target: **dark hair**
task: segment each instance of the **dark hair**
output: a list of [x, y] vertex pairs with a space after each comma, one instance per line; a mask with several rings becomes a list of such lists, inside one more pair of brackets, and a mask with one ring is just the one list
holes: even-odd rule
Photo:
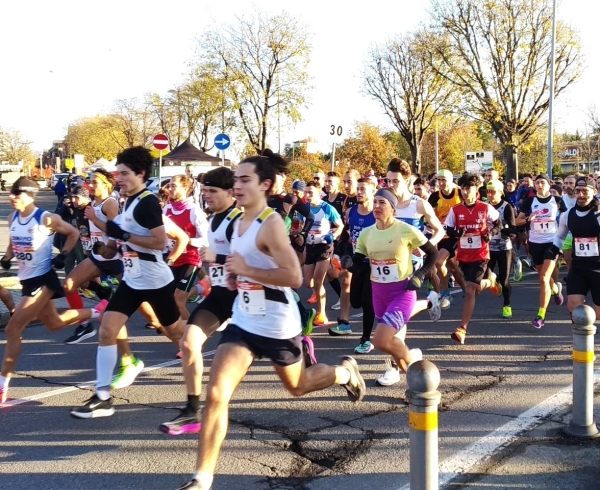
[[202, 181], [203, 185], [208, 186], [217, 187], [223, 189], [232, 189], [234, 184], [234, 172], [230, 169], [226, 167], [219, 167], [214, 169], [213, 169], [203, 175]]
[[388, 172], [399, 172], [405, 178], [406, 178], [412, 175], [412, 171], [409, 164], [405, 160], [397, 158], [393, 158], [389, 163], [387, 169]]
[[376, 187], [376, 185], [371, 178], [359, 178], [357, 181], [357, 183], [361, 183], [373, 185], [371, 186]]
[[419, 176], [413, 183], [413, 187], [414, 185], [418, 185], [425, 186], [426, 185], [425, 181], [421, 178]]
[[116, 181], [112, 173], [102, 168], [98, 168], [92, 173], [102, 175], [108, 182], [109, 187], [109, 192], [112, 192], [116, 186]]
[[522, 178], [529, 178], [533, 180], [533, 175], [529, 173], [528, 174], [524, 174]]
[[269, 149], [264, 149], [260, 156], [249, 157], [240, 162], [240, 165], [246, 163], [252, 163], [255, 167], [255, 172], [259, 178], [259, 184], [269, 179], [272, 183], [267, 190], [267, 194], [269, 194], [275, 180], [276, 175], [286, 175], [288, 171], [288, 161], [284, 159], [281, 155], [275, 153]]
[[137, 146], [126, 149], [117, 155], [117, 160], [116, 164], [122, 164], [126, 166], [136, 174], [144, 173], [144, 179], [147, 180], [151, 174], [153, 163], [153, 158], [149, 150], [141, 146]]
[[335, 171], [331, 171], [326, 174], [327, 177], [335, 177], [340, 178], [340, 177]]
[[466, 176], [464, 173], [458, 180], [458, 186], [462, 188], [463, 187], [479, 187], [479, 176], [476, 174], [471, 174], [467, 173]]
[[157, 197], [158, 197], [159, 202], [161, 205], [161, 207], [168, 203], [170, 199], [170, 197], [169, 188], [167, 184], [159, 189]]
[[320, 189], [322, 188], [320, 183], [312, 181], [308, 181], [306, 184], [306, 187], [314, 187], [318, 189]]

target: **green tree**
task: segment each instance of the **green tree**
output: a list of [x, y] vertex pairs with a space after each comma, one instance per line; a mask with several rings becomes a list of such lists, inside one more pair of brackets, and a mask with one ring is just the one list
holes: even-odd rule
[[[549, 104], [549, 86], [551, 75], [552, 0], [486, 0], [482, 3], [477, 0], [432, 0], [432, 28], [424, 34], [423, 41], [428, 47], [431, 66], [464, 94], [461, 112], [488, 125], [505, 148], [508, 178], [516, 178], [518, 171], [517, 151], [545, 124], [545, 117]], [[574, 30], [559, 20], [556, 31], [556, 63], [554, 97], [558, 96], [580, 76], [582, 65], [579, 39]]]
[[308, 39], [309, 35], [305, 26], [299, 23], [296, 17], [286, 12], [271, 14], [259, 11], [250, 17], [237, 16], [232, 24], [217, 27], [206, 32], [201, 39], [199, 64], [207, 64], [218, 67], [220, 77], [226, 81], [227, 92], [237, 116], [239, 124], [257, 152], [265, 149], [269, 131], [275, 126], [274, 115], [280, 115], [294, 124], [301, 119], [300, 110], [306, 103], [306, 95], [309, 88], [309, 78], [307, 70], [311, 48]]
[[421, 146], [424, 136], [433, 123], [435, 117], [446, 112], [448, 107], [453, 107], [452, 99], [455, 88], [431, 66], [431, 60], [425, 53], [425, 48], [421, 44], [421, 36], [414, 34], [399, 35], [382, 46], [373, 47], [369, 56], [364, 72], [365, 92], [380, 104], [409, 147], [413, 171], [417, 173], [421, 173]]
[[25, 167], [26, 166], [36, 162], [38, 156], [31, 150], [31, 142], [24, 137], [20, 131], [10, 128], [0, 128], [0, 161], [6, 161], [13, 166], [22, 161]]
[[115, 158], [118, 153], [128, 146], [129, 143], [119, 128], [119, 121], [112, 115], [99, 116], [79, 119], [69, 125], [67, 133], [64, 139], [64, 144], [69, 150], [70, 154], [83, 154], [87, 163], [93, 163], [99, 159], [104, 158], [108, 160]]

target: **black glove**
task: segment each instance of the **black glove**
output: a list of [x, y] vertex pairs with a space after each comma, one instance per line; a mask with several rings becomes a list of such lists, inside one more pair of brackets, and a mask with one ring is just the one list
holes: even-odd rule
[[462, 237], [465, 233], [465, 228], [458, 228], [457, 227], [456, 232], [458, 238]]
[[0, 260], [0, 264], [3, 269], [8, 270], [11, 268], [11, 259], [4, 255]]
[[51, 264], [54, 269], [60, 270], [64, 268], [65, 267], [65, 263], [66, 255], [62, 252], [52, 259]]
[[488, 231], [488, 232], [482, 235], [481, 237], [484, 242], [489, 242], [491, 240], [492, 236], [491, 232]]
[[353, 260], [351, 256], [349, 255], [345, 255], [341, 257], [340, 262], [342, 268], [347, 270], [348, 269], [352, 268], [353, 264]]
[[101, 254], [100, 251], [105, 245], [103, 242], [99, 241], [95, 242], [94, 243], [92, 249], [93, 253], [97, 255]]
[[106, 223], [106, 232], [109, 237], [120, 240], [123, 240], [126, 233], [126, 232], [119, 227], [114, 221], [108, 220]]
[[500, 235], [501, 233], [501, 238], [505, 239], [509, 239], [511, 238], [508, 226], [503, 229], [502, 228]]
[[301, 233], [291, 238], [293, 240], [295, 245], [300, 248], [304, 246], [305, 242], [305, 238], [303, 234]]
[[420, 269], [419, 271], [414, 272], [409, 281], [407, 285], [407, 290], [415, 291], [419, 289], [421, 286], [423, 282], [424, 276]]
[[556, 246], [553, 243], [546, 251], [544, 254], [544, 259], [547, 260], [556, 260], [558, 257], [560, 253], [560, 249]]

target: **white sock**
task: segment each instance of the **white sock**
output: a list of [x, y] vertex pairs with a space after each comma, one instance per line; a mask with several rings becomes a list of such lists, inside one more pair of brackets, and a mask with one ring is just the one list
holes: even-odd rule
[[208, 490], [210, 489], [213, 482], [213, 475], [207, 473], [195, 472], [192, 478], [196, 480], [199, 483], [202, 490]]
[[344, 385], [350, 382], [351, 376], [351, 374], [349, 370], [343, 366], [341, 366], [343, 369], [342, 374], [339, 379], [339, 383], [340, 385]]
[[0, 375], [0, 387], [4, 388], [2, 389], [7, 389], [8, 387], [9, 382], [9, 378], [4, 377]]
[[91, 308], [91, 319], [96, 319], [100, 318], [101, 314], [99, 311], [93, 308]]
[[109, 391], [114, 372], [118, 359], [118, 352], [117, 345], [112, 345], [110, 346], [98, 346], [97, 353], [97, 390]]

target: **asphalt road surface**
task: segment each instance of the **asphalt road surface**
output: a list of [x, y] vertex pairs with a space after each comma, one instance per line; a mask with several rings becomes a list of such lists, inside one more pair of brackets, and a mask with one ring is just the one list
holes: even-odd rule
[[[189, 478], [195, 467], [197, 436], [170, 437], [157, 431], [159, 424], [174, 417], [186, 395], [174, 344], [144, 328], [144, 321], [137, 313], [128, 324], [133, 351], [145, 362], [146, 369], [131, 387], [114, 392], [115, 416], [82, 421], [69, 416], [69, 408], [82, 404], [93, 392], [97, 337], [73, 347], [62, 343], [72, 330], [51, 334], [41, 326], [32, 326], [24, 332], [23, 352], [10, 388], [10, 398], [28, 401], [0, 409], [0, 488], [20, 489], [175, 489]], [[385, 356], [375, 351], [367, 355], [355, 355], [369, 390], [362, 404], [350, 404], [342, 387], [334, 387], [296, 399], [284, 391], [268, 361], [257, 361], [233, 398], [229, 414], [229, 429], [219, 462], [214, 488], [233, 490], [276, 489], [399, 489], [409, 483], [408, 408], [404, 400], [405, 380], [392, 387], [377, 387], [374, 380], [383, 373]], [[508, 423], [521, 420], [520, 416], [571, 384], [571, 328], [566, 306], [549, 305], [546, 326], [538, 331], [529, 325], [537, 311], [538, 278], [531, 274], [513, 288], [513, 319], [501, 318], [502, 300], [485, 291], [478, 299], [465, 346], [458, 346], [449, 335], [459, 325], [463, 301], [460, 292], [438, 322], [431, 322], [426, 312], [409, 323], [408, 346], [421, 348], [425, 357], [440, 369], [439, 459], [442, 473], [455, 471], [443, 463], [457, 460], [470, 445]], [[330, 337], [325, 328], [316, 328], [313, 337], [319, 362], [336, 364], [342, 355], [351, 354], [361, 335], [361, 318], [352, 318], [353, 336]], [[219, 333], [205, 345], [205, 384]], [[6, 236], [5, 219], [9, 209], [5, 192], [0, 197], [1, 235]], [[51, 211], [56, 202], [51, 192], [41, 192], [39, 202]], [[328, 305], [334, 304], [334, 292], [328, 290]], [[329, 311], [329, 318], [334, 320], [337, 312]]]

